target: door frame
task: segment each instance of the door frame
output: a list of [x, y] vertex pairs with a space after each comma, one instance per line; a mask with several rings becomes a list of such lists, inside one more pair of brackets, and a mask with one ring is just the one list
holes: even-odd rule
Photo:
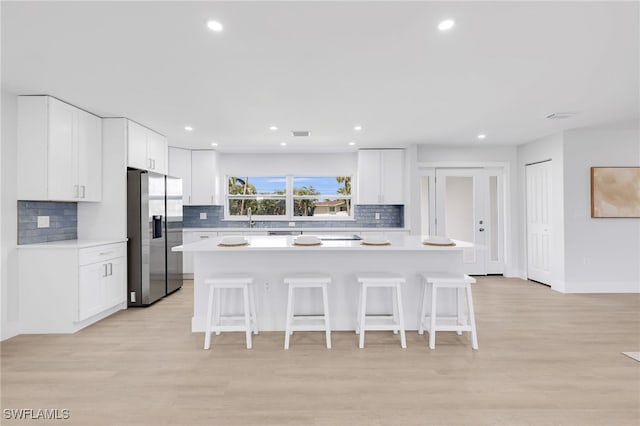
[[[498, 169], [502, 171], [498, 178], [498, 185], [502, 187], [502, 194], [498, 193], [498, 202], [500, 207], [498, 217], [501, 224], [498, 228], [498, 238], [500, 242], [498, 247], [499, 253], [499, 257], [504, 276], [512, 276], [509, 272], [512, 268], [508, 266], [512, 263], [511, 257], [512, 249], [511, 239], [512, 217], [510, 213], [512, 209], [511, 188], [511, 166], [509, 162], [476, 162], [438, 161], [436, 162], [418, 162], [417, 165], [419, 179], [423, 176], [429, 176], [434, 184], [432, 188], [430, 184], [429, 193], [430, 216], [429, 221], [430, 229], [435, 229], [435, 183], [433, 179], [435, 176], [435, 169], [440, 168], [463, 169]], [[422, 228], [420, 234], [424, 234]], [[420, 183], [418, 180], [417, 184], [419, 187]], [[417, 226], [421, 226], [420, 222]]]

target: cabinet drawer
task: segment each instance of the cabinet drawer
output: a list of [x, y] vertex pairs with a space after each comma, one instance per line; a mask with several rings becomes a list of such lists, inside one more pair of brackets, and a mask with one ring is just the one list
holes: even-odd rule
[[126, 247], [125, 243], [117, 243], [113, 244], [110, 244], [99, 246], [82, 249], [79, 250], [79, 265], [86, 265], [120, 257], [124, 257], [126, 254]]

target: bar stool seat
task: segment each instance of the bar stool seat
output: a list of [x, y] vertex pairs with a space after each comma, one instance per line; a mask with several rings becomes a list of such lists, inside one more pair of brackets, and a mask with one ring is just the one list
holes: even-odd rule
[[[326, 348], [331, 349], [331, 335], [330, 318], [328, 306], [328, 300], [327, 285], [331, 283], [331, 278], [329, 275], [320, 273], [299, 273], [286, 275], [283, 280], [288, 286], [288, 298], [286, 318], [284, 350], [289, 350], [290, 336], [295, 331], [325, 331], [326, 343]], [[295, 315], [295, 290], [302, 288], [318, 288], [322, 290], [323, 308], [323, 315]]]
[[[252, 349], [252, 343], [251, 333], [258, 334], [255, 298], [253, 290], [253, 277], [246, 274], [222, 274], [209, 277], [204, 280], [205, 285], [209, 286], [207, 315], [205, 327], [205, 334], [204, 349], [209, 349], [211, 342], [211, 332], [215, 331], [218, 336], [221, 332], [234, 331], [244, 331], [246, 335], [246, 345], [247, 349]], [[241, 290], [243, 297], [243, 307], [244, 311], [243, 315], [221, 315], [221, 299], [223, 290]]]
[[[420, 274], [422, 279], [423, 285], [422, 305], [418, 331], [420, 335], [424, 334], [425, 328], [429, 333], [429, 347], [435, 350], [435, 337], [437, 331], [456, 331], [459, 336], [463, 331], [467, 331], [471, 333], [472, 343], [472, 348], [478, 351], [478, 345], [471, 285], [477, 281], [473, 278], [464, 274], [440, 273], [429, 272]], [[439, 289], [454, 289], [456, 293], [456, 316], [437, 315], [437, 298], [440, 293]], [[427, 287], [431, 286], [431, 310], [429, 314], [426, 313], [427, 305], [426, 297], [428, 292]], [[466, 294], [466, 317], [462, 304], [462, 293]]]
[[[404, 319], [404, 314], [401, 293], [401, 285], [407, 281], [403, 275], [386, 272], [365, 272], [356, 274], [357, 280], [360, 284], [359, 300], [358, 307], [358, 316], [356, 322], [356, 334], [359, 334], [359, 348], [364, 348], [365, 330], [389, 330], [394, 332], [394, 334], [400, 333], [401, 343], [401, 348], [406, 348], [406, 341]], [[393, 312], [391, 315], [366, 315], [367, 292], [369, 288], [392, 288]]]

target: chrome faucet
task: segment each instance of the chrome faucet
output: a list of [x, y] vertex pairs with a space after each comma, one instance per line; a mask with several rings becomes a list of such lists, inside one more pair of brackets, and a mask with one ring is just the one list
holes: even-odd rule
[[253, 227], [255, 223], [252, 219], [252, 210], [249, 206], [249, 208], [247, 208], [247, 212], [248, 218], [249, 228], [253, 228]]

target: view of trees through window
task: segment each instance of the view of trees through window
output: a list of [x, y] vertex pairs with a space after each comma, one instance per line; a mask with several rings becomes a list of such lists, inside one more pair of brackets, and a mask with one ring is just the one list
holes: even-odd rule
[[307, 217], [351, 217], [351, 176], [252, 176], [239, 177], [231, 175], [228, 179], [227, 195], [229, 216], [246, 216], [250, 207], [252, 215], [261, 216]]

